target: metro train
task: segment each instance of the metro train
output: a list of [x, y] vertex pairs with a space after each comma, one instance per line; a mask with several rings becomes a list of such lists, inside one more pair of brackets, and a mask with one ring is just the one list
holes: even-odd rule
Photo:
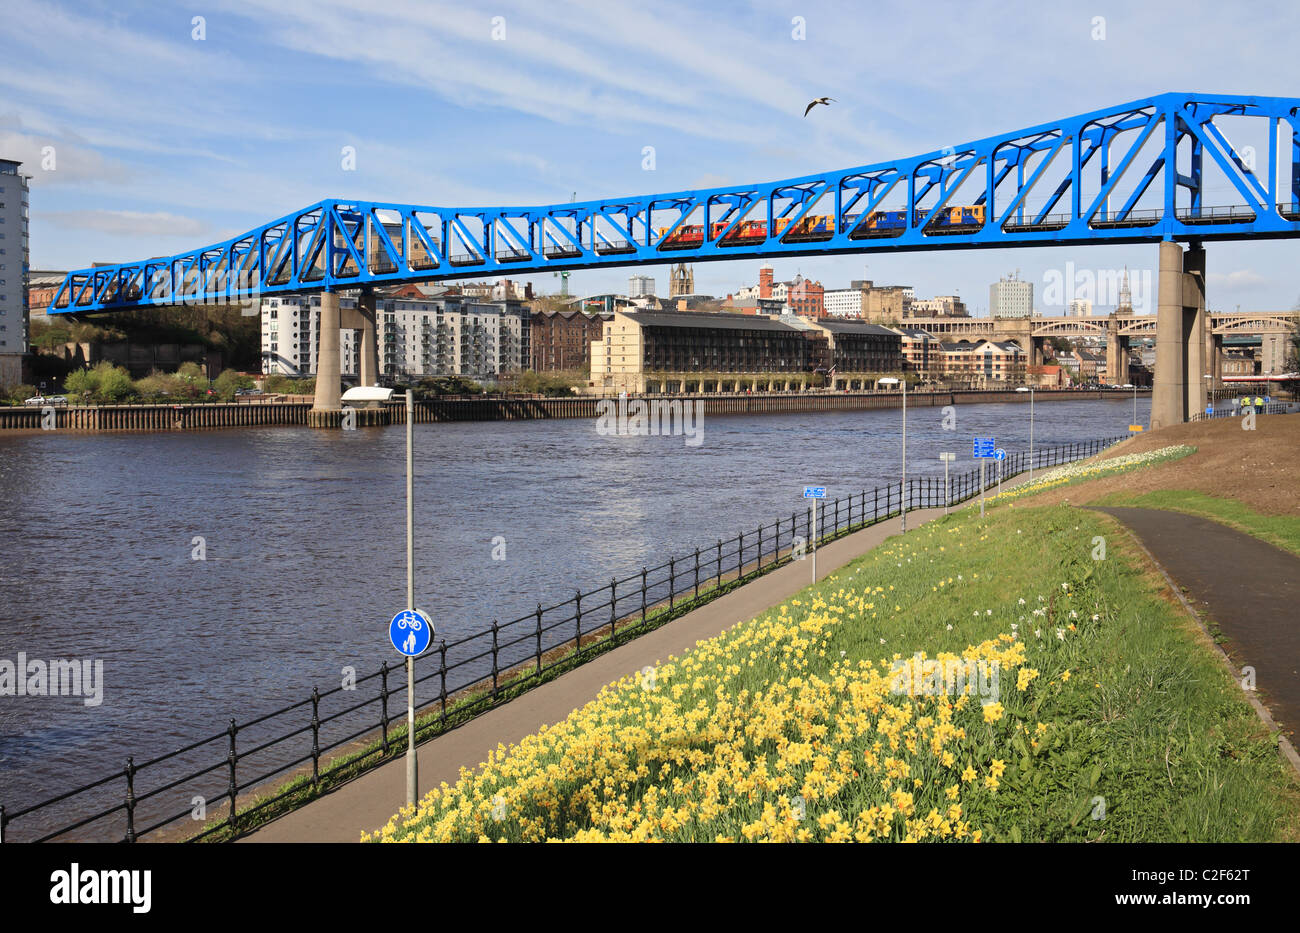
[[[984, 205], [965, 205], [943, 208], [936, 219], [929, 220], [930, 210], [914, 210], [914, 226], [927, 225], [931, 228], [958, 230], [982, 227], [985, 219]], [[826, 240], [834, 234], [835, 220], [831, 215], [808, 215], [791, 227], [790, 218], [777, 218], [774, 224], [775, 234], [787, 243]], [[764, 241], [768, 237], [766, 220], [743, 220], [723, 237], [730, 221], [718, 221], [711, 225], [711, 238], [718, 241], [719, 246], [745, 245]], [[906, 223], [906, 211], [873, 211], [859, 228], [859, 215], [846, 217], [848, 228], [879, 232], [903, 228]], [[702, 245], [704, 238], [704, 226], [699, 224], [681, 226], [669, 236], [667, 227], [658, 228], [662, 249], [683, 249]]]

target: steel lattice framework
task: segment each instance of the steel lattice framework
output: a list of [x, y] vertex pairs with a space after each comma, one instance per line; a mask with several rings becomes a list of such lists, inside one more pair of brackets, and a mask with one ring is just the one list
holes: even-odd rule
[[[689, 261], [930, 249], [1032, 247], [1101, 243], [1300, 237], [1300, 98], [1225, 96], [1170, 93], [897, 161], [760, 184], [531, 207], [459, 208], [327, 199], [219, 244], [167, 257], [69, 272], [50, 306], [49, 313], [92, 313], [155, 306], [244, 301], [268, 294], [351, 289], [429, 280]], [[1267, 134], [1266, 153], [1231, 143], [1224, 124], [1253, 118]], [[1229, 204], [1207, 204], [1212, 172], [1232, 194]]]

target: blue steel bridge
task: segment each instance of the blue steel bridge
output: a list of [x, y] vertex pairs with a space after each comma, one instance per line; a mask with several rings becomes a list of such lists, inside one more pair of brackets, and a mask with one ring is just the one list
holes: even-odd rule
[[[1169, 93], [904, 159], [773, 182], [531, 207], [443, 207], [333, 199], [320, 201], [221, 243], [169, 256], [69, 272], [48, 312], [85, 314], [295, 292], [330, 291], [428, 280], [676, 262], [895, 251], [1270, 238], [1300, 236], [1300, 98]], [[1260, 140], [1258, 145], [1233, 144], [1230, 134]]]
[[[230, 240], [170, 256], [71, 271], [56, 293], [47, 313], [87, 315], [158, 306], [243, 302], [278, 293], [323, 292], [316, 410], [331, 413], [339, 408], [334, 352], [339, 325], [362, 329], [362, 382], [373, 384], [374, 286], [457, 278], [683, 262], [917, 250], [1033, 247], [1117, 243], [1160, 243], [1157, 372], [1152, 425], [1184, 420], [1203, 405], [1203, 359], [1196, 347], [1206, 332], [1204, 241], [1300, 237], [1300, 98], [1168, 93], [907, 158], [772, 182], [530, 207], [445, 207], [330, 199], [278, 218]], [[357, 313], [339, 314], [337, 292], [360, 291]]]

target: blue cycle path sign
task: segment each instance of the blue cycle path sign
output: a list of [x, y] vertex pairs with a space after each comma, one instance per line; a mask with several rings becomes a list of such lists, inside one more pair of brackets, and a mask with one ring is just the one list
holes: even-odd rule
[[815, 487], [810, 486], [804, 487], [803, 494], [803, 498], [812, 498], [821, 499], [826, 497], [826, 487]]
[[1005, 460], [1007, 455], [1005, 449], [1001, 448], [997, 448], [994, 452], [994, 460], [1001, 461]]
[[403, 610], [395, 615], [390, 623], [389, 632], [390, 640], [397, 651], [404, 656], [413, 657], [420, 655], [428, 648], [432, 640], [433, 628], [432, 623], [425, 614], [418, 610]]
[[995, 458], [995, 437], [976, 437], [973, 441], [973, 457], [976, 459], [991, 459]]

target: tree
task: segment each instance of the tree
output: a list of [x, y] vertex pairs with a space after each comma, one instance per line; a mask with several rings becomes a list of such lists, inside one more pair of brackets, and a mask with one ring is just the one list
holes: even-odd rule
[[252, 379], [233, 369], [226, 369], [214, 381], [213, 388], [216, 394], [220, 399], [228, 401], [233, 399], [237, 390], [244, 388], [250, 388], [254, 385]]
[[133, 397], [136, 393], [136, 388], [128, 372], [124, 369], [106, 361], [102, 361], [90, 369], [75, 371], [68, 376], [65, 385], [66, 390], [69, 394], [78, 395], [97, 401], [115, 403]]

